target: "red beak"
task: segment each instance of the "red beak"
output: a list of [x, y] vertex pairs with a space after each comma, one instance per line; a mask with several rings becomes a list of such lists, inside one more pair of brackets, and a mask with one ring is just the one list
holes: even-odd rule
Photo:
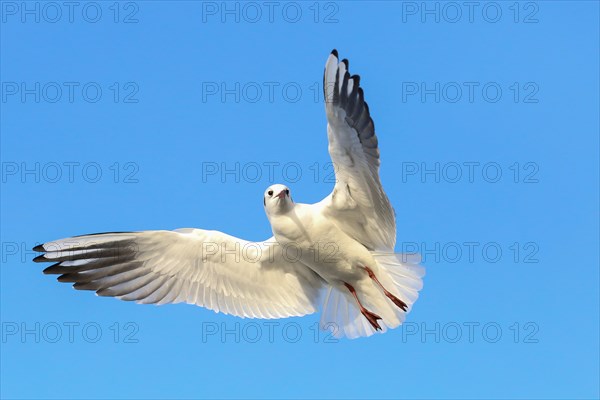
[[285, 190], [283, 190], [278, 194], [275, 196], [281, 199], [283, 199], [285, 196], [286, 195]]

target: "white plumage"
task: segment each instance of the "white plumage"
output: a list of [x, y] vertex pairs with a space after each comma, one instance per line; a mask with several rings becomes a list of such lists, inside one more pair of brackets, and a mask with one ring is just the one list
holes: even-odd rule
[[310, 314], [318, 311], [322, 301], [321, 328], [332, 330], [335, 336], [352, 338], [370, 335], [400, 325], [418, 297], [424, 271], [415, 255], [394, 254], [396, 230], [394, 212], [379, 179], [379, 151], [374, 127], [358, 76], [350, 76], [346, 59], [339, 63], [335, 49], [327, 60], [324, 77], [324, 91], [328, 124], [329, 151], [336, 171], [336, 184], [331, 194], [317, 204], [294, 204], [287, 186], [273, 185], [264, 192], [264, 205], [274, 236], [263, 242], [249, 242], [220, 232], [197, 229], [109, 233], [80, 236], [46, 243], [33, 249], [45, 253], [34, 260], [40, 262], [55, 262], [44, 273], [59, 274], [60, 282], [73, 282], [76, 289], [93, 290], [99, 295], [146, 303], [160, 304], [186, 302], [236, 316], [254, 318], [280, 318]]

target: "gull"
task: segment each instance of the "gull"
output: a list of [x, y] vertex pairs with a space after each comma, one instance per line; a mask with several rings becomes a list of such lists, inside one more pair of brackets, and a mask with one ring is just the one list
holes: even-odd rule
[[335, 170], [336, 182], [332, 193], [314, 205], [293, 202], [289, 187], [279, 184], [268, 187], [264, 193], [264, 208], [274, 236], [262, 242], [249, 242], [218, 231], [188, 228], [184, 229], [90, 234], [52, 241], [36, 246], [33, 250], [45, 253], [34, 258], [35, 262], [54, 262], [43, 273], [60, 275], [57, 281], [73, 283], [74, 289], [95, 291], [97, 295], [146, 304], [187, 303], [239, 317], [269, 319], [308, 315], [321, 310], [320, 327], [336, 337], [358, 338], [395, 328], [402, 324], [421, 290], [424, 271], [417, 254], [395, 254], [396, 230], [395, 214], [379, 178], [380, 156], [374, 125], [357, 75], [350, 75], [348, 60], [339, 61], [338, 52], [333, 49], [326, 63], [323, 81], [329, 151]]

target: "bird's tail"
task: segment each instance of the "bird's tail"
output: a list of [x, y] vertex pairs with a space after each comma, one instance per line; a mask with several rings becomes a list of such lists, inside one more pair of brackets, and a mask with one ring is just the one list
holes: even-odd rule
[[[418, 293], [423, 287], [422, 279], [425, 274], [425, 268], [420, 265], [420, 256], [413, 254], [371, 252], [376, 262], [375, 274], [382, 286], [398, 299], [406, 305], [405, 310], [394, 303], [372, 279], [366, 279], [358, 283], [355, 288], [359, 299], [366, 309], [382, 317], [378, 322], [382, 329], [380, 332], [395, 328], [403, 323], [407, 314], [418, 297]], [[345, 287], [339, 287], [329, 286], [327, 290], [320, 324], [322, 329], [331, 331], [333, 336], [353, 338], [369, 336], [377, 332], [361, 312], [355, 299]]]

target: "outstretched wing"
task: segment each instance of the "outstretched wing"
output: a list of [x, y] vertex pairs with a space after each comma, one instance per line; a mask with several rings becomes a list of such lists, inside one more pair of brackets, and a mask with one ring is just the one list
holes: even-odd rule
[[328, 127], [329, 151], [336, 174], [336, 184], [332, 193], [323, 201], [325, 206], [324, 212], [338, 224], [348, 234], [371, 250], [387, 251], [394, 249], [396, 237], [395, 213], [382, 187], [379, 176], [380, 162], [378, 144], [373, 122], [357, 75], [350, 76], [347, 60], [338, 61], [338, 53], [334, 49], [327, 61], [324, 76], [324, 93]]
[[281, 248], [273, 238], [264, 242], [249, 242], [219, 232], [196, 229], [182, 229], [174, 231], [153, 231], [110, 233], [82, 236], [59, 240], [36, 246], [34, 250], [46, 253], [35, 258], [35, 262], [56, 262], [43, 271], [48, 274], [60, 274], [57, 281], [74, 283], [74, 288], [82, 290], [92, 290], [101, 296], [112, 296], [124, 300], [158, 304], [185, 302], [198, 305], [215, 311], [242, 317], [261, 318], [279, 318], [304, 315], [316, 312], [317, 293], [321, 285], [321, 279], [301, 263], [286, 259]]

